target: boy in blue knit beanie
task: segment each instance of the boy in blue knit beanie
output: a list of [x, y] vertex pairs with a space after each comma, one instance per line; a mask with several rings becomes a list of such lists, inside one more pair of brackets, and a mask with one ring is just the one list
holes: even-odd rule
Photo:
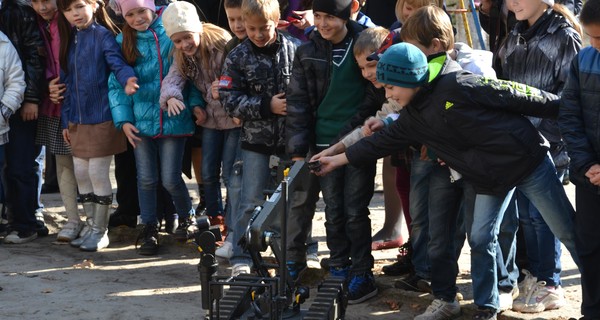
[[[377, 81], [384, 83], [387, 98], [392, 99], [405, 106], [396, 122], [348, 148], [345, 153], [330, 157], [319, 157], [321, 165], [317, 175], [324, 176], [336, 168], [348, 164], [359, 166], [388, 155], [415, 142], [427, 145], [444, 162], [462, 175], [466, 191], [473, 194], [474, 202], [464, 204], [472, 214], [465, 214], [465, 223], [471, 249], [473, 291], [486, 294], [475, 295], [475, 303], [479, 308], [472, 319], [494, 320], [499, 310], [496, 264], [496, 244], [501, 221], [516, 186], [520, 189], [542, 213], [550, 228], [571, 253], [576, 263], [580, 262], [575, 250], [574, 212], [548, 155], [548, 145], [525, 115], [552, 118], [558, 115], [559, 100], [556, 95], [518, 83], [487, 78], [464, 71], [444, 53], [434, 56], [427, 64], [427, 58], [416, 46], [401, 42], [391, 47], [384, 53], [377, 66]], [[442, 55], [446, 59], [434, 59]], [[431, 308], [443, 307], [432, 304]]]

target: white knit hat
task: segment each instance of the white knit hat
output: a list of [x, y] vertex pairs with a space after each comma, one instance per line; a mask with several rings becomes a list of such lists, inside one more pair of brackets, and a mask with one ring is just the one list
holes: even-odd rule
[[167, 7], [162, 15], [162, 19], [166, 34], [170, 37], [174, 34], [180, 32], [202, 32], [203, 28], [195, 7], [193, 4], [183, 1], [179, 1], [172, 3]]

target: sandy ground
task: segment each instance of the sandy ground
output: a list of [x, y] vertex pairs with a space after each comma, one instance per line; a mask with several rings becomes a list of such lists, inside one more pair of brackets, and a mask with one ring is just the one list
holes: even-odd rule
[[[134, 245], [137, 234], [135, 229], [119, 228], [110, 232], [111, 244], [109, 248], [99, 253], [86, 253], [54, 241], [59, 226], [66, 222], [62, 203], [58, 194], [43, 195], [45, 219], [51, 231], [50, 235], [27, 244], [13, 245], [0, 244], [0, 319], [200, 319], [205, 313], [201, 306], [199, 281], [196, 265], [200, 259], [195, 245], [177, 243], [168, 234], [162, 234], [160, 254], [154, 257], [141, 256], [136, 253]], [[376, 260], [375, 272], [380, 292], [378, 297], [356, 306], [349, 306], [346, 319], [411, 319], [423, 311], [432, 299], [431, 295], [406, 292], [392, 287], [396, 278], [384, 276], [381, 272], [381, 267], [394, 261], [397, 251], [393, 249], [373, 252]], [[513, 312], [506, 312], [499, 318], [510, 319], [566, 319], [579, 316], [580, 292], [580, 277], [567, 251], [563, 249], [563, 279], [568, 305], [560, 310], [531, 315], [525, 315]], [[459, 290], [464, 295], [463, 306], [464, 319], [469, 319], [473, 309], [470, 282], [470, 254], [466, 245], [460, 259]], [[321, 200], [315, 217], [313, 233], [320, 242], [319, 253], [321, 258], [326, 257], [323, 205]], [[373, 231], [379, 230], [384, 220], [382, 193], [376, 193], [371, 203]], [[219, 273], [227, 274], [229, 266], [222, 260]], [[84, 260], [91, 260], [93, 265], [88, 268], [80, 268]], [[191, 195], [197, 200], [192, 182], [187, 180]], [[310, 270], [315, 278], [324, 275], [320, 270]], [[572, 198], [574, 188], [570, 186], [566, 189]]]

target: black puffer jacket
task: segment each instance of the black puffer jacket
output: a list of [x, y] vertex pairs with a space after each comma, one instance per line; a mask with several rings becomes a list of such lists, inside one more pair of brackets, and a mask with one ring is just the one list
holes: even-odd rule
[[16, 0], [3, 0], [0, 12], [0, 30], [8, 36], [15, 47], [22, 62], [25, 73], [26, 88], [24, 102], [39, 104], [47, 90], [47, 83], [45, 77], [45, 65], [42, 56], [45, 52], [43, 39], [41, 37], [37, 23], [35, 11], [24, 1]]
[[446, 56], [434, 57], [430, 65], [430, 72], [436, 72], [432, 65], [442, 63], [441, 71], [432, 82], [421, 88], [412, 100], [400, 113], [399, 119], [383, 130], [358, 142], [347, 150], [346, 154], [351, 164], [356, 165], [367, 163], [373, 159], [388, 155], [411, 142], [421, 142], [430, 148], [451, 167], [462, 174], [465, 180], [473, 185], [478, 193], [489, 194], [504, 194], [531, 173], [541, 162], [547, 153], [547, 147], [543, 145], [543, 139], [529, 121], [522, 114], [543, 117], [557, 117], [559, 101], [557, 96], [519, 83], [489, 79], [460, 70], [460, 66]]
[[587, 47], [580, 52], [571, 65], [568, 78], [561, 99], [561, 105], [559, 117], [559, 124], [561, 132], [567, 144], [569, 154], [571, 158], [570, 169], [570, 179], [579, 187], [584, 187], [600, 194], [600, 187], [591, 184], [585, 174], [593, 164], [600, 164], [600, 52], [592, 47]]
[[[581, 37], [565, 17], [551, 9], [546, 11], [530, 28], [527, 21], [519, 21], [507, 37], [503, 47], [500, 51], [500, 58], [502, 62], [502, 73], [501, 78], [526, 84], [556, 94], [560, 95], [566, 81], [571, 61], [581, 48]], [[568, 164], [568, 157], [555, 119], [546, 119], [530, 118], [539, 130], [551, 143], [551, 152], [557, 168], [565, 168]]]
[[[328, 91], [332, 69], [332, 43], [322, 38], [316, 30], [311, 37], [310, 41], [299, 46], [294, 61], [292, 78], [288, 87], [286, 99], [287, 103], [286, 134], [287, 153], [293, 157], [304, 157], [308, 152], [310, 145], [314, 143], [314, 128], [316, 120], [316, 112], [318, 108]], [[351, 20], [347, 22], [348, 34], [353, 36], [355, 41], [361, 31], [366, 28]], [[362, 106], [358, 110], [366, 110]], [[370, 94], [367, 90], [366, 94]]]

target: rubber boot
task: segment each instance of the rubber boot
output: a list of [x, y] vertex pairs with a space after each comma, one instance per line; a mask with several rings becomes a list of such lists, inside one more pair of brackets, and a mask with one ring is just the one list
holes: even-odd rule
[[84, 226], [80, 232], [79, 237], [69, 243], [74, 247], [79, 247], [87, 238], [91, 233], [92, 228], [93, 224], [94, 210], [94, 203], [95, 197], [93, 193], [87, 193], [89, 194], [84, 194], [80, 196], [85, 215], [86, 215], [86, 221]]
[[86, 251], [97, 251], [106, 248], [109, 244], [109, 239], [107, 234], [108, 230], [109, 212], [110, 206], [112, 202], [112, 196], [96, 196], [96, 201], [94, 204], [94, 219], [91, 234], [83, 242], [80, 247], [81, 250]]

